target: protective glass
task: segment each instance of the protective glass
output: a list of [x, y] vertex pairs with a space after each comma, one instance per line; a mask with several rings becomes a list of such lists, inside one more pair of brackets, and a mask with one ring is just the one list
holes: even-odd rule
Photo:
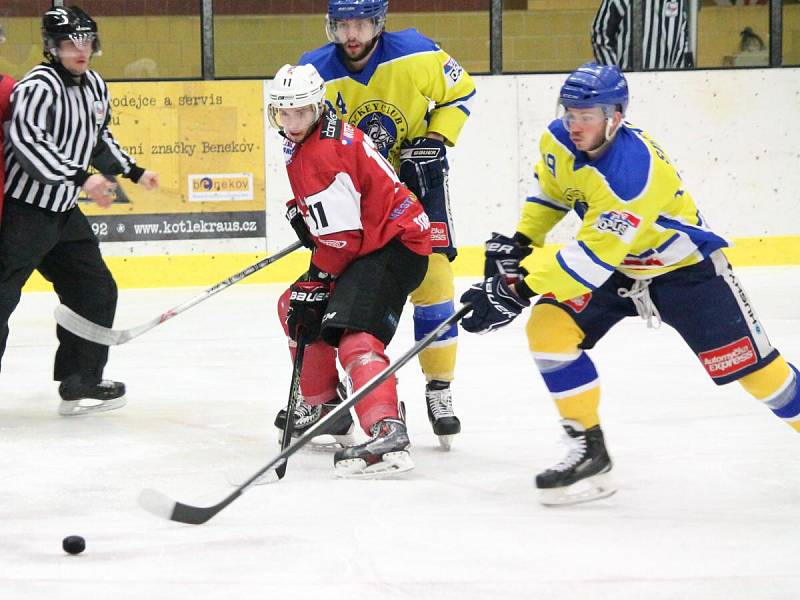
[[336, 44], [344, 44], [349, 40], [354, 38], [361, 43], [366, 44], [380, 34], [385, 24], [385, 16], [377, 16], [372, 18], [362, 19], [332, 19], [326, 16], [326, 31], [328, 40]]

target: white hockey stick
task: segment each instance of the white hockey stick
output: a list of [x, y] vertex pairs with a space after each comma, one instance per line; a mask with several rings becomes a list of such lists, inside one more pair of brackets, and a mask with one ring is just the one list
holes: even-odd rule
[[172, 308], [153, 319], [138, 326], [128, 329], [112, 329], [97, 324], [81, 316], [65, 305], [59, 304], [55, 310], [55, 317], [58, 324], [75, 335], [90, 341], [107, 346], [124, 344], [225, 289], [300, 248], [302, 244], [298, 241], [237, 273], [181, 304]]

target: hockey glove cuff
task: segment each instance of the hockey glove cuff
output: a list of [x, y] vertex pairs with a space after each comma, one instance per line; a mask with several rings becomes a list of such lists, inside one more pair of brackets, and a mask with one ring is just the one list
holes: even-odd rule
[[398, 175], [405, 185], [422, 201], [430, 191], [444, 185], [444, 175], [447, 168], [445, 143], [435, 139], [424, 137], [420, 137], [410, 141], [406, 140], [401, 146], [400, 153], [400, 162]]
[[459, 298], [462, 303], [471, 303], [472, 311], [466, 318], [462, 319], [461, 324], [466, 331], [474, 333], [483, 334], [496, 330], [508, 324], [516, 318], [524, 308], [530, 305], [530, 301], [517, 296], [510, 288], [504, 276], [494, 276], [472, 286]]
[[291, 201], [287, 206], [286, 217], [287, 220], [295, 232], [300, 242], [307, 248], [313, 250], [315, 246], [309, 230], [295, 201]]
[[528, 274], [527, 270], [520, 266], [520, 262], [532, 253], [532, 248], [519, 243], [515, 237], [511, 238], [493, 231], [491, 238], [485, 242], [485, 256], [484, 277], [491, 277], [495, 275], [503, 275], [508, 279], [512, 281], [523, 278]]

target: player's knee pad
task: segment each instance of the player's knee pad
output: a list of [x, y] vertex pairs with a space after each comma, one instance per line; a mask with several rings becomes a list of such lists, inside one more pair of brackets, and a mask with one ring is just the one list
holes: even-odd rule
[[584, 340], [585, 334], [567, 312], [560, 307], [545, 303], [537, 303], [533, 308], [526, 326], [526, 331], [530, 350], [537, 362], [542, 361], [543, 367], [549, 361], [562, 362], [576, 360], [581, 353], [578, 345]]
[[385, 345], [374, 336], [365, 332], [346, 332], [342, 337], [338, 348], [339, 352], [339, 359], [344, 369], [356, 383], [354, 373], [359, 367], [370, 366], [376, 366], [382, 369], [389, 365], [389, 360], [385, 352]]
[[783, 356], [779, 356], [766, 366], [741, 378], [739, 381], [748, 393], [765, 403], [773, 412], [777, 416], [785, 420], [795, 429], [800, 431], [800, 385], [798, 381], [800, 375], [794, 366], [786, 362]]

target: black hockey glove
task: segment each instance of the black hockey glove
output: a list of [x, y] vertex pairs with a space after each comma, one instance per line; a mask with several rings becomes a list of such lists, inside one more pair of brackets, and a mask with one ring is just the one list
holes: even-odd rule
[[315, 245], [307, 226], [295, 201], [288, 203], [286, 214], [286, 218], [295, 232], [300, 242], [307, 248], [313, 250]]
[[423, 137], [419, 137], [411, 141], [405, 140], [401, 146], [400, 155], [399, 178], [422, 202], [430, 191], [444, 185], [444, 174], [447, 167], [446, 157], [446, 148], [444, 143], [435, 139]]
[[513, 281], [524, 277], [528, 274], [527, 270], [520, 265], [521, 261], [532, 253], [532, 248], [520, 244], [516, 239], [508, 237], [493, 231], [491, 238], [485, 242], [485, 256], [484, 277], [488, 278], [497, 275], [503, 275], [509, 280]]
[[530, 305], [530, 300], [521, 297], [512, 291], [504, 276], [498, 275], [487, 279], [470, 287], [460, 298], [461, 303], [472, 303], [472, 311], [466, 318], [462, 319], [461, 324], [466, 331], [474, 333], [483, 334], [496, 330], [508, 324], [519, 315], [524, 308]]
[[320, 334], [322, 320], [329, 300], [331, 287], [329, 283], [317, 281], [297, 281], [290, 287], [289, 306], [287, 318], [288, 335], [297, 342], [301, 336], [306, 343], [310, 343], [318, 338]]

